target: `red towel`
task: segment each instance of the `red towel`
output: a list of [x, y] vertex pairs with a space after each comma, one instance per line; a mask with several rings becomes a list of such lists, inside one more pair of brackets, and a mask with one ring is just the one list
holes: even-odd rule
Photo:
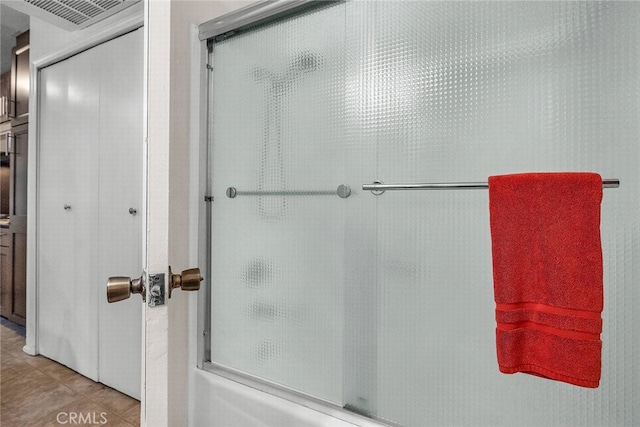
[[600, 235], [600, 207], [602, 196], [602, 177], [593, 173], [531, 173], [489, 177], [490, 219], [492, 243], [494, 290], [496, 306], [496, 339], [499, 370], [504, 373], [522, 372], [591, 388], [598, 388], [601, 372], [601, 342], [603, 298], [602, 253]]

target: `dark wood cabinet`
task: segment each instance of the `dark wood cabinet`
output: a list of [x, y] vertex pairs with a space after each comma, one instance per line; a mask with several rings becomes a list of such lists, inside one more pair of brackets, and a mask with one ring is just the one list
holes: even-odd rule
[[30, 48], [29, 35], [28, 31], [17, 36], [16, 41], [16, 45], [12, 50], [11, 88], [12, 101], [10, 103], [12, 127], [28, 122], [29, 110], [30, 75], [29, 64], [29, 54]]
[[11, 233], [6, 229], [2, 228], [0, 231], [0, 279], [1, 283], [0, 294], [0, 312], [3, 316], [8, 317], [12, 310], [12, 302], [11, 291], [13, 279], [13, 271], [12, 246], [11, 242], [12, 238]]
[[0, 314], [10, 320], [21, 325], [25, 325], [26, 315], [26, 234], [13, 233], [6, 229], [0, 229], [0, 279], [1, 281]]
[[1, 208], [0, 229], [0, 315], [24, 326], [26, 318], [26, 279], [27, 205], [27, 166], [30, 77], [29, 62], [29, 31], [16, 36], [16, 44], [12, 51], [12, 64], [11, 71], [3, 74], [1, 79], [0, 102], [0, 122], [3, 128], [0, 138], [2, 169], [0, 191]]
[[11, 101], [13, 97], [11, 93], [12, 89], [11, 78], [12, 74], [10, 70], [0, 75], [0, 123], [8, 122], [11, 118], [10, 111], [11, 113]]
[[8, 163], [9, 186], [9, 209], [8, 218], [2, 218], [0, 254], [1, 260], [0, 285], [0, 315], [16, 323], [24, 325], [26, 317], [26, 252], [27, 230], [27, 178], [28, 156], [28, 124], [11, 128], [10, 142], [7, 147], [9, 155], [3, 154], [3, 167], [5, 169], [4, 163]]

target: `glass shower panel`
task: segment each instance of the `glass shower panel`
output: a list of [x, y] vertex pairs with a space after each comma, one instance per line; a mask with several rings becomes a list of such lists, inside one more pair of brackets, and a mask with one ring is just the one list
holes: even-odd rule
[[[349, 1], [327, 5], [244, 31], [213, 44], [211, 139], [212, 231], [211, 361], [295, 389], [369, 416], [406, 426], [445, 425], [637, 425], [640, 408], [635, 402], [640, 376], [632, 361], [639, 357], [634, 328], [640, 321], [637, 259], [640, 253], [640, 199], [637, 190], [640, 130], [640, 25], [640, 4], [631, 2], [515, 2]], [[500, 374], [497, 365], [487, 190], [389, 191], [379, 196], [360, 190], [363, 183], [483, 182], [491, 175], [530, 171], [592, 171], [621, 180], [621, 188], [605, 191], [602, 207], [602, 233], [605, 279], [602, 382], [598, 390], [584, 389], [531, 376]], [[340, 184], [351, 187], [349, 198], [339, 198], [334, 192]]]
[[347, 162], [350, 153], [344, 142], [344, 7], [315, 9], [287, 20], [267, 24], [216, 43], [214, 49], [211, 168], [214, 201], [212, 205], [212, 361], [338, 404], [342, 401], [345, 256], [346, 211], [355, 197], [341, 198], [336, 193], [339, 186], [350, 184]]
[[638, 318], [631, 301], [638, 302], [637, 286], [631, 278], [639, 273], [637, 264], [622, 261], [638, 254], [638, 183], [639, 83], [640, 4], [614, 2], [378, 2], [374, 5], [351, 2], [354, 38], [361, 30], [362, 97], [369, 96], [368, 110], [378, 139], [377, 179], [386, 183], [485, 181], [489, 175], [534, 171], [592, 171], [621, 178], [621, 188], [605, 191], [602, 207], [602, 233], [606, 275], [603, 344], [603, 381], [596, 391], [524, 375], [499, 374], [495, 354], [495, 328], [487, 190], [390, 191], [378, 197], [377, 262], [378, 275], [377, 416], [404, 425], [631, 425], [638, 416], [629, 391], [640, 378], [631, 366], [634, 354], [626, 343], [630, 338], [629, 320]]

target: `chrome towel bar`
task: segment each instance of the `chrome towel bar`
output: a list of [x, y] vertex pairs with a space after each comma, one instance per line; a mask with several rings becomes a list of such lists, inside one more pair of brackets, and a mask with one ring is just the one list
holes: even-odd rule
[[351, 190], [349, 186], [342, 184], [335, 190], [326, 191], [318, 190], [308, 190], [310, 191], [296, 190], [270, 191], [240, 191], [233, 187], [227, 187], [226, 194], [228, 198], [234, 198], [238, 196], [302, 196], [325, 195], [336, 195], [342, 198], [348, 198], [351, 194]]
[[[487, 182], [465, 182], [443, 183], [427, 183], [405, 184], [385, 184], [379, 181], [376, 181], [371, 184], [363, 184], [361, 189], [370, 191], [375, 195], [381, 195], [387, 190], [444, 190], [467, 189], [488, 189], [489, 187]], [[620, 184], [619, 179], [603, 179], [603, 188], [618, 188]]]

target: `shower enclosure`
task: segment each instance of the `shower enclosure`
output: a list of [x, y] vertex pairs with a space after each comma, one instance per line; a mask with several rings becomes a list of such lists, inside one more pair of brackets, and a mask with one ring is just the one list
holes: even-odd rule
[[[640, 423], [640, 372], [632, 363], [640, 358], [637, 333], [640, 292], [637, 284], [640, 231], [639, 165], [640, 113], [640, 5], [630, 2], [421, 2], [350, 1], [312, 5], [210, 38], [209, 171], [207, 191], [209, 218], [208, 316], [204, 332], [205, 368], [255, 386], [282, 390], [282, 395], [397, 425], [630, 425]], [[362, 190], [363, 183], [484, 182], [489, 175], [532, 171], [592, 171], [621, 180], [620, 189], [604, 192], [601, 226], [605, 274], [602, 382], [596, 391], [521, 374], [499, 374], [495, 352], [495, 325], [487, 192], [483, 190], [385, 192], [381, 194]]]

